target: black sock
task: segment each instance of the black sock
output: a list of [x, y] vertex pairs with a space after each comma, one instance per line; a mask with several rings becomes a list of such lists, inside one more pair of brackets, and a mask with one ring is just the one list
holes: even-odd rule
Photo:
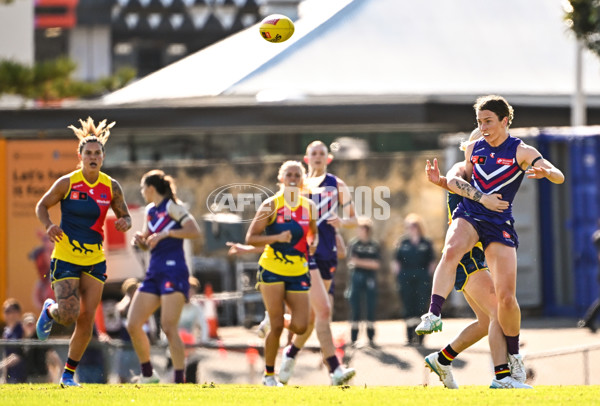
[[357, 341], [359, 330], [358, 328], [352, 328], [351, 331], [351, 339], [352, 343], [355, 343]]
[[150, 361], [146, 362], [141, 364], [141, 368], [142, 376], [147, 377], [151, 377], [153, 373], [153, 369]]

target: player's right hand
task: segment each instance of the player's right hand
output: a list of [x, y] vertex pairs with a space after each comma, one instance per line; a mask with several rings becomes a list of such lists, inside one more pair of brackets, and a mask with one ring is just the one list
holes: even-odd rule
[[147, 244], [146, 239], [142, 233], [143, 232], [138, 231], [134, 236], [131, 242], [132, 244], [133, 245], [138, 247], [142, 249], [146, 249], [148, 248]]
[[59, 242], [62, 238], [63, 234], [63, 230], [57, 225], [55, 224], [51, 224], [46, 231], [47, 234], [50, 240], [51, 241], [55, 243]]
[[486, 195], [484, 194], [480, 201], [487, 209], [497, 212], [502, 212], [507, 209], [508, 209], [509, 205], [508, 201], [501, 200], [502, 196], [501, 194], [492, 194]]
[[286, 230], [277, 235], [277, 242], [286, 243], [292, 242], [291, 241], [292, 239], [292, 235], [290, 230]]
[[434, 158], [433, 162], [433, 166], [429, 160], [426, 161], [426, 167], [425, 169], [428, 180], [430, 182], [434, 184], [439, 185], [440, 183], [440, 173], [438, 165], [437, 158]]

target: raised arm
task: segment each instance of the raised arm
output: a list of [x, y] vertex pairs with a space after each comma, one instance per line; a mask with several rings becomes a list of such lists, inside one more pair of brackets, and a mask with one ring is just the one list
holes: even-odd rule
[[537, 149], [522, 142], [518, 148], [516, 157], [522, 169], [530, 168], [526, 170], [527, 177], [533, 179], [539, 179], [546, 178], [553, 183], [557, 184], [561, 184], [565, 181], [564, 174], [549, 161], [543, 158]]
[[432, 165], [428, 159], [425, 168], [427, 177], [430, 182], [447, 190], [453, 192], [448, 188], [447, 179], [454, 177], [459, 177], [465, 179], [466, 177], [465, 166], [465, 162], [463, 161], [455, 163], [447, 173], [445, 176], [440, 175], [439, 167], [438, 165], [437, 158], [434, 158]]

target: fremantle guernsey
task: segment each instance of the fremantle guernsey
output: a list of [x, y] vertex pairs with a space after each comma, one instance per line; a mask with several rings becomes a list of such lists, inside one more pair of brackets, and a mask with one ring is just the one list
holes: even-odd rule
[[524, 172], [519, 165], [516, 159], [516, 151], [521, 142], [520, 138], [509, 136], [500, 146], [492, 147], [483, 139], [476, 141], [473, 148], [470, 160], [473, 165], [473, 173], [471, 179], [471, 185], [484, 194], [493, 194], [498, 193], [502, 195], [501, 199], [509, 202], [509, 207], [501, 213], [491, 211], [478, 202], [466, 198], [460, 203], [466, 214], [478, 220], [484, 220], [496, 224], [500, 224], [514, 221], [512, 214], [512, 203], [524, 176]]
[[52, 258], [78, 265], [86, 266], [100, 263], [105, 260], [103, 245], [104, 236], [103, 227], [106, 215], [112, 199], [112, 179], [100, 171], [98, 179], [94, 184], [87, 183], [80, 169], [69, 174], [70, 185], [67, 193], [61, 201], [61, 220], [60, 227], [63, 231], [63, 238], [56, 243], [52, 254]]
[[309, 198], [317, 205], [318, 218], [317, 223], [319, 234], [319, 242], [314, 257], [317, 260], [330, 260], [337, 259], [336, 236], [336, 229], [326, 221], [334, 214], [337, 214], [338, 204], [338, 184], [337, 179], [333, 174], [326, 173], [322, 182], [316, 187], [310, 188]]
[[284, 276], [299, 276], [308, 272], [308, 265], [307, 261], [308, 247], [306, 236], [309, 229], [309, 223], [311, 219], [310, 202], [304, 197], [300, 197], [300, 203], [295, 207], [290, 207], [285, 201], [283, 193], [279, 192], [273, 198], [276, 215], [272, 222], [266, 226], [265, 231], [266, 235], [274, 235], [289, 230], [293, 236], [290, 243], [275, 243], [266, 245], [264, 250], [258, 262], [261, 267], [273, 273]]
[[[183, 239], [167, 237], [159, 241], [157, 245], [151, 250], [150, 262], [148, 268], [148, 275], [155, 273], [178, 271], [187, 273], [188, 269], [185, 261], [185, 257], [183, 247]], [[181, 223], [188, 215], [187, 210], [182, 206], [178, 204], [171, 199], [164, 199], [157, 207], [151, 202], [146, 208], [146, 216], [149, 235], [156, 233], [165, 232], [182, 228]]]

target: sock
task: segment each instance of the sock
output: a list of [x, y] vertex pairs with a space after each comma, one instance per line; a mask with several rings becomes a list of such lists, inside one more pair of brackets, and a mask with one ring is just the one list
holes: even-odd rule
[[445, 348], [438, 352], [438, 362], [443, 365], [450, 365], [451, 363], [455, 358], [458, 354], [457, 352], [452, 349], [451, 345], [447, 345]]
[[358, 328], [352, 328], [351, 331], [351, 342], [354, 343], [357, 341], [359, 330]]
[[146, 362], [141, 364], [141, 368], [142, 376], [147, 377], [151, 377], [153, 373], [153, 370], [152, 365], [150, 361]]
[[68, 375], [72, 378], [79, 363], [79, 361], [72, 360], [71, 358], [68, 358], [63, 372], [63, 376]]
[[505, 336], [505, 337], [507, 344], [507, 349], [508, 353], [512, 355], [519, 354], [519, 335], [515, 336]]
[[298, 353], [301, 350], [293, 344], [291, 344], [286, 354], [287, 356], [291, 358], [295, 358]]
[[430, 306], [429, 311], [430, 312], [439, 317], [441, 314], [441, 308], [443, 305], [446, 299], [444, 297], [434, 294], [431, 297], [431, 302]]
[[375, 331], [374, 327], [367, 327], [367, 336], [370, 342], [374, 341]]
[[497, 380], [500, 380], [509, 376], [510, 376], [510, 370], [508, 364], [503, 364], [494, 367], [495, 372], [495, 376]]
[[265, 365], [265, 375], [268, 376], [274, 376], [274, 366], [271, 366]]
[[178, 384], [180, 383], [184, 383], [184, 370], [175, 370], [174, 373], [174, 383]]
[[45, 310], [47, 316], [52, 320], [53, 320], [53, 318], [49, 310], [50, 306], [48, 306]]
[[334, 355], [326, 359], [326, 361], [329, 367], [331, 373], [333, 373], [335, 370], [340, 364], [338, 358]]

